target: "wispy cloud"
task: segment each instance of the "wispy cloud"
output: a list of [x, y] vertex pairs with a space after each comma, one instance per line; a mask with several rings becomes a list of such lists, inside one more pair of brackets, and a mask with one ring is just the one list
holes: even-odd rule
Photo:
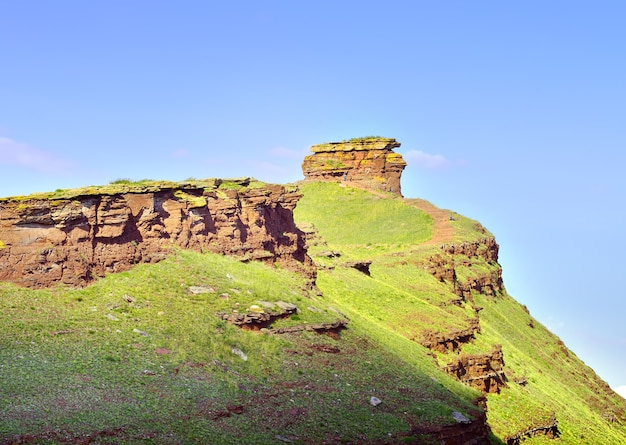
[[33, 147], [27, 144], [21, 143], [10, 138], [0, 136], [0, 165], [5, 165], [16, 166], [47, 173], [54, 173], [65, 172], [71, 167], [73, 163], [61, 157], [50, 152]]
[[540, 320], [551, 332], [556, 333], [563, 330], [566, 326], [565, 322], [554, 317], [550, 315], [546, 318], [542, 320]]
[[306, 155], [310, 154], [308, 148], [304, 148], [299, 150], [282, 147], [276, 147], [271, 149], [267, 152], [269, 156], [287, 159], [292, 159], [303, 160]]
[[252, 166], [253, 170], [257, 172], [263, 173], [272, 176], [280, 175], [285, 173], [286, 169], [282, 166], [272, 162], [256, 160], [250, 160], [247, 164]]
[[418, 150], [411, 150], [403, 154], [403, 158], [409, 163], [415, 164], [419, 167], [433, 170], [446, 168], [452, 165], [452, 162], [447, 159], [444, 155], [438, 154], [431, 154]]
[[626, 385], [622, 385], [615, 388], [614, 387], [614, 391], [624, 398], [626, 398]]
[[188, 158], [189, 157], [191, 153], [190, 154], [189, 150], [183, 149], [178, 149], [171, 152], [170, 155], [171, 158], [178, 159]]

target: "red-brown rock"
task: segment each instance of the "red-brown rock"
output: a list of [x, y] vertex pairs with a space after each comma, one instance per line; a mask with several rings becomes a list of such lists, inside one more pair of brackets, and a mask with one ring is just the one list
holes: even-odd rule
[[306, 180], [342, 182], [361, 186], [370, 189], [391, 192], [401, 195], [400, 178], [406, 163], [400, 154], [392, 151], [401, 145], [395, 139], [374, 137], [354, 139], [348, 141], [327, 143], [312, 146], [311, 150], [314, 154], [305, 157], [302, 168]]
[[236, 255], [242, 258], [280, 264], [314, 279], [315, 269], [305, 250], [303, 234], [295, 226], [292, 210], [301, 196], [297, 189], [268, 184], [258, 187], [248, 187], [250, 180], [239, 180], [227, 188], [220, 188], [221, 180], [215, 180], [212, 186], [193, 184], [178, 184], [156, 187], [124, 187], [120, 192], [66, 193], [60, 198], [23, 197], [0, 199], [0, 279], [35, 288], [45, 287], [61, 283], [80, 287], [107, 273], [124, 271], [138, 263], [159, 261], [169, 254], [173, 246], [194, 250]]

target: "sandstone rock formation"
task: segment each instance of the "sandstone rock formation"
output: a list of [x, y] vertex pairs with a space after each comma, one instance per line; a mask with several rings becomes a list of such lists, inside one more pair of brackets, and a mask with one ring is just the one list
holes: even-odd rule
[[35, 288], [48, 286], [58, 283], [81, 286], [106, 273], [123, 271], [138, 263], [158, 261], [166, 257], [174, 246], [196, 250], [236, 255], [244, 259], [276, 262], [314, 277], [315, 269], [305, 250], [303, 234], [295, 226], [292, 210], [301, 196], [295, 187], [252, 183], [250, 178], [230, 181], [213, 180], [147, 185], [131, 185], [96, 189], [92, 191], [81, 189], [54, 195], [0, 199], [0, 280]]
[[406, 163], [400, 154], [394, 153], [393, 149], [399, 147], [400, 143], [391, 138], [372, 137], [353, 139], [348, 141], [327, 143], [312, 146], [311, 150], [314, 154], [305, 157], [302, 168], [306, 180], [318, 180], [349, 183], [362, 186], [369, 189], [391, 192], [401, 195], [400, 178]]

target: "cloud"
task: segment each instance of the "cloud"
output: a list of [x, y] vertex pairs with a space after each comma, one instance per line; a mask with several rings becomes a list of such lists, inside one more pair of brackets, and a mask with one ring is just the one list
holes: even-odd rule
[[62, 172], [68, 170], [72, 163], [50, 152], [44, 151], [26, 144], [18, 142], [10, 138], [0, 136], [0, 165], [16, 166], [47, 173], [54, 172]]
[[277, 147], [271, 149], [267, 152], [269, 156], [287, 159], [292, 159], [303, 160], [306, 155], [310, 154], [308, 148], [298, 150], [281, 147]]
[[431, 154], [418, 150], [411, 150], [403, 154], [404, 159], [409, 163], [413, 163], [419, 167], [427, 169], [441, 169], [449, 167], [451, 163], [446, 157], [440, 154]]
[[171, 158], [178, 159], [188, 158], [189, 157], [191, 153], [190, 154], [189, 150], [183, 149], [178, 149], [171, 152], [170, 155]]
[[565, 322], [556, 318], [552, 316], [548, 316], [545, 320], [540, 320], [542, 324], [548, 328], [551, 332], [555, 333], [564, 329], [566, 326]]
[[614, 387], [614, 391], [624, 398], [626, 399], [626, 385], [622, 385], [615, 388]]

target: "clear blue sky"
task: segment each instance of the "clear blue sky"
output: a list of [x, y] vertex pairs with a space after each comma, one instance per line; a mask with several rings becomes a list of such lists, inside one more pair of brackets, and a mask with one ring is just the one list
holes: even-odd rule
[[402, 178], [405, 196], [422, 198], [480, 221], [498, 237], [507, 289], [615, 389], [626, 384], [625, 287], [621, 281], [624, 264], [626, 121], [626, 1], [430, 1], [295, 1], [25, 0], [0, 0], [0, 197], [109, 182], [118, 178], [180, 180], [190, 178], [249, 176], [276, 183], [301, 179], [300, 162], [311, 144], [366, 135], [395, 136], [409, 165]]

